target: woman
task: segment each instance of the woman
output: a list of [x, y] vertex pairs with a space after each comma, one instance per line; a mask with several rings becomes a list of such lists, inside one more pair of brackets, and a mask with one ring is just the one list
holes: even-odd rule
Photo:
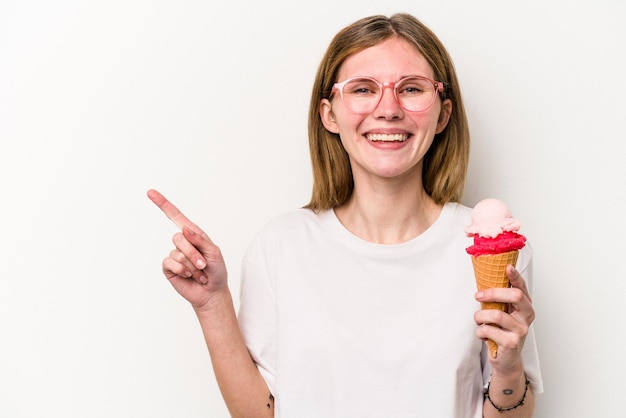
[[[222, 393], [232, 416], [331, 417], [481, 417], [532, 416], [535, 391], [541, 391], [541, 377], [531, 328], [534, 312], [524, 278], [530, 262], [530, 249], [522, 250], [517, 268], [508, 267], [511, 289], [495, 289], [475, 294], [472, 264], [464, 250], [470, 243], [462, 230], [470, 221], [470, 209], [459, 204], [464, 184], [469, 151], [469, 133], [455, 71], [445, 48], [431, 31], [409, 14], [366, 17], [341, 30], [333, 39], [317, 73], [311, 100], [309, 136], [314, 178], [312, 198], [306, 207], [278, 217], [269, 223], [252, 242], [243, 263], [240, 312], [237, 319], [226, 281], [226, 269], [219, 250], [204, 233], [155, 190], [148, 192], [151, 199], [183, 230], [174, 236], [175, 248], [163, 262], [164, 274], [193, 307], [199, 318]], [[499, 301], [511, 304], [508, 314], [476, 309], [477, 301]], [[500, 346], [497, 359], [486, 356], [485, 339], [492, 339]]]

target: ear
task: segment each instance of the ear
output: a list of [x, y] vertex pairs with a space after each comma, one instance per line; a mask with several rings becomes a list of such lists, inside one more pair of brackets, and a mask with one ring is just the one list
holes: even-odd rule
[[322, 122], [324, 126], [329, 132], [337, 134], [339, 133], [339, 129], [334, 114], [332, 110], [332, 105], [328, 99], [325, 98], [320, 101], [319, 110], [319, 114]]
[[452, 111], [452, 103], [450, 99], [445, 99], [442, 103], [440, 112], [437, 124], [436, 134], [441, 133], [445, 128], [449, 122]]

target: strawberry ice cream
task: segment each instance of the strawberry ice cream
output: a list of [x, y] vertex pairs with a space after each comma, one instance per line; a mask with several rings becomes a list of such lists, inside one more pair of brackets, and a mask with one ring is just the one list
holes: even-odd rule
[[474, 244], [466, 249], [469, 254], [474, 256], [478, 256], [486, 254], [498, 254], [521, 249], [525, 244], [526, 238], [517, 232], [521, 225], [520, 221], [512, 217], [506, 205], [501, 200], [491, 198], [480, 201], [474, 208], [472, 215], [472, 223], [464, 228], [466, 235], [474, 237]]
[[[477, 204], [472, 213], [472, 223], [464, 228], [465, 233], [469, 236], [474, 238], [474, 244], [465, 249], [471, 255], [476, 283], [479, 290], [491, 288], [506, 288], [510, 286], [509, 280], [506, 274], [506, 266], [510, 264], [515, 266], [518, 257], [519, 249], [525, 246], [526, 238], [517, 232], [522, 224], [511, 215], [508, 208], [502, 201], [495, 199], [485, 199]], [[498, 309], [506, 312], [508, 308], [507, 303], [491, 302], [481, 302], [482, 309]], [[498, 347], [495, 342], [489, 340], [488, 345], [491, 356], [496, 359]]]

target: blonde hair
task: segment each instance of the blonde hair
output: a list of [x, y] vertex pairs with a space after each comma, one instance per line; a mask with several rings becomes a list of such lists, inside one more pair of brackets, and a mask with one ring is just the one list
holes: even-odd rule
[[317, 211], [333, 208], [341, 205], [349, 199], [354, 187], [353, 178], [348, 156], [337, 135], [326, 130], [319, 115], [319, 105], [321, 100], [330, 96], [331, 90], [343, 62], [353, 54], [378, 44], [392, 37], [403, 39], [410, 43], [424, 56], [431, 66], [436, 80], [444, 82], [445, 86], [444, 98], [452, 100], [452, 113], [446, 128], [436, 136], [429, 150], [424, 157], [423, 170], [423, 186], [428, 195], [439, 204], [456, 201], [460, 201], [465, 183], [469, 156], [469, 128], [453, 63], [443, 45], [434, 33], [417, 19], [409, 14], [395, 14], [389, 17], [379, 15], [363, 18], [342, 29], [332, 40], [319, 66], [311, 95], [308, 126], [310, 154], [313, 173], [313, 187], [311, 200], [305, 207]]

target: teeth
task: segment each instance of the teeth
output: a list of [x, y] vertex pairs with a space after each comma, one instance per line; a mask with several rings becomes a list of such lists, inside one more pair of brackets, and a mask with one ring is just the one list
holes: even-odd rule
[[408, 136], [407, 134], [368, 134], [367, 139], [374, 142], [402, 142], [407, 140]]

